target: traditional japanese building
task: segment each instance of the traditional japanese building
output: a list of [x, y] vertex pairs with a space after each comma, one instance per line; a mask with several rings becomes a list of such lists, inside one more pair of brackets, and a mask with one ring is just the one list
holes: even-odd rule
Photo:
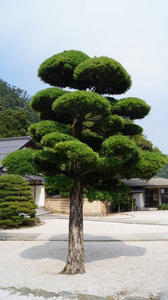
[[[22, 137], [2, 138], [0, 138], [0, 162], [1, 162], [3, 158], [4, 158], [10, 153], [15, 151], [19, 151], [21, 149], [30, 148], [37, 149], [37, 147], [33, 140], [32, 140], [31, 136], [24, 136]], [[33, 196], [38, 206], [41, 207], [45, 205], [45, 195], [44, 180], [43, 176], [30, 175], [27, 175], [23, 176], [29, 183], [32, 189]], [[4, 168], [0, 163], [0, 176], [7, 174]]]
[[132, 194], [133, 196], [136, 200], [136, 208], [140, 210], [143, 210], [152, 208], [156, 208], [160, 204], [168, 203], [168, 179], [159, 177], [154, 177], [149, 180], [148, 181], [139, 179], [138, 178], [124, 179], [120, 179], [123, 183], [131, 187], [132, 189]]

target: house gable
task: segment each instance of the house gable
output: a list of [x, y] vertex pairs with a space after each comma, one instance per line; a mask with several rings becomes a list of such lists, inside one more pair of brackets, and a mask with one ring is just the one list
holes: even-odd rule
[[[25, 148], [30, 148], [37, 149], [37, 147], [35, 143], [33, 141], [31, 137], [32, 136], [25, 136], [21, 137], [5, 138], [1, 138], [0, 141], [0, 162], [10, 153], [15, 151], [18, 150]], [[1, 168], [2, 170], [2, 165]]]

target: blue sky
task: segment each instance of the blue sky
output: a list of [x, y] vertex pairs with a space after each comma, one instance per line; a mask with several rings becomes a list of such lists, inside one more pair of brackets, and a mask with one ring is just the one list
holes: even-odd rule
[[142, 120], [135, 121], [144, 128], [144, 133], [153, 144], [159, 147], [162, 152], [168, 154], [168, 35], [168, 0], [0, 0], [0, 78], [7, 82], [28, 92], [28, 94], [33, 95], [38, 91], [47, 87], [37, 76], [37, 71], [41, 63], [46, 59], [54, 54], [67, 50], [80, 50], [91, 56], [108, 56], [120, 62], [127, 71], [132, 76], [132, 88], [126, 93], [116, 98], [133, 97], [137, 97], [146, 101], [152, 108], [150, 114]]

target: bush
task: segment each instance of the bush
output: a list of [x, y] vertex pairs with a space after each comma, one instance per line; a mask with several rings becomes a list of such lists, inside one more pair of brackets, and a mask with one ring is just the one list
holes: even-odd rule
[[163, 205], [158, 205], [158, 210], [168, 210], [168, 204], [161, 204]]
[[[130, 195], [124, 194], [119, 197], [119, 198], [115, 200], [115, 198], [111, 203], [111, 210], [112, 214], [114, 212], [120, 212], [118, 211], [123, 212], [132, 211], [132, 197], [131, 199]], [[135, 202], [136, 202], [135, 198], [133, 198], [133, 209], [135, 209]]]
[[36, 222], [35, 213], [36, 213], [35, 208], [36, 208], [35, 201], [32, 196], [28, 182], [22, 177], [18, 175], [5, 175], [0, 177], [0, 227], [5, 228], [9, 228], [18, 227], [22, 225], [32, 225]]

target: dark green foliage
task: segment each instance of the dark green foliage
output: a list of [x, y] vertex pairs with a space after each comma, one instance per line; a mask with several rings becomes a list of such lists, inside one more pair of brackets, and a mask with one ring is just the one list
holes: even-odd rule
[[[113, 207], [118, 206], [118, 202], [122, 203], [122, 201], [125, 202], [131, 202], [130, 200], [130, 196], [128, 196], [129, 190], [124, 193], [121, 190], [114, 192], [113, 190], [109, 191], [105, 190], [92, 190], [88, 192], [87, 196], [89, 201], [91, 202], [96, 200], [103, 201], [103, 203], [105, 198], [106, 200], [106, 201], [111, 203]], [[120, 194], [119, 192], [120, 191]]]
[[47, 110], [39, 113], [40, 120], [44, 120], [44, 121], [48, 120], [59, 121], [58, 114], [56, 117], [56, 115], [53, 111]]
[[61, 156], [56, 155], [55, 151], [53, 149], [49, 149], [48, 147], [48, 149], [36, 151], [34, 158], [35, 164], [37, 164], [39, 169], [42, 170], [43, 170], [43, 175], [46, 176], [52, 176], [56, 174], [64, 173], [64, 169], [62, 172], [62, 170], [58, 164], [60, 162]]
[[114, 196], [113, 201], [111, 203], [110, 208], [111, 212], [119, 212], [132, 211], [130, 210], [134, 209], [135, 205], [136, 202], [134, 198], [132, 199], [131, 195], [125, 194], [116, 194], [118, 195]]
[[157, 176], [163, 177], [164, 178], [168, 178], [168, 164], [165, 165], [161, 168], [157, 174]]
[[91, 202], [96, 200], [101, 201], [105, 202], [104, 201], [105, 198], [107, 200], [105, 201], [111, 202], [112, 200], [112, 193], [108, 192], [110, 191], [102, 190], [90, 190], [87, 194], [88, 200]]
[[58, 194], [58, 191], [65, 192], [69, 192], [70, 189], [75, 187], [74, 181], [73, 179], [62, 174], [63, 175], [48, 176], [45, 183], [45, 187], [49, 193], [54, 193], [56, 191]]
[[34, 155], [35, 162], [39, 167], [43, 174], [47, 176], [58, 174], [62, 174], [69, 177], [74, 179], [78, 174], [84, 173], [88, 171], [89, 165], [86, 164], [86, 161], [92, 168], [91, 162], [96, 161], [98, 154], [93, 151], [90, 147], [83, 143], [77, 140], [68, 141], [60, 142], [55, 144], [54, 148], [44, 148], [44, 150], [36, 151]]
[[[81, 124], [81, 130], [83, 126], [82, 126], [84, 121], [97, 121], [101, 119], [105, 116], [110, 114], [110, 107], [109, 102], [105, 98], [98, 94], [92, 92], [82, 91], [78, 91], [74, 92], [68, 93], [62, 96], [57, 99], [53, 105], [53, 110], [57, 113], [61, 114], [64, 118], [66, 116], [67, 119], [69, 119], [69, 123], [72, 123], [74, 119], [78, 120], [78, 124]], [[64, 120], [61, 121], [64, 122]], [[84, 125], [87, 126], [87, 124]]]
[[89, 58], [89, 56], [80, 51], [72, 50], [70, 51], [65, 51], [61, 53], [54, 55], [42, 63], [38, 71], [38, 75], [44, 82], [48, 83], [53, 86], [76, 88], [78, 88], [79, 83], [76, 82], [73, 77], [73, 74], [75, 67], [79, 65], [80, 63]]
[[158, 205], [158, 210], [168, 210], [168, 204], [161, 204], [163, 205]]
[[[95, 200], [104, 201], [105, 198], [106, 200], [106, 201], [110, 203], [110, 208], [111, 212], [123, 211], [127, 211], [132, 209], [132, 201], [130, 193], [131, 193], [131, 188], [118, 181], [114, 185], [110, 184], [110, 181], [104, 181], [102, 188], [105, 188], [105, 190], [100, 190], [102, 189], [96, 190], [90, 190], [87, 195], [89, 201], [91, 201], [91, 202]], [[135, 206], [135, 200], [134, 198], [133, 203]]]
[[52, 109], [52, 106], [56, 99], [66, 93], [68, 92], [64, 91], [63, 90], [56, 87], [54, 88], [50, 88], [40, 91], [37, 93], [35, 95], [32, 99], [31, 104], [31, 106], [35, 111], [40, 112], [40, 119], [43, 120], [53, 120], [58, 121], [60, 120], [60, 116], [59, 115], [54, 113]]
[[7, 110], [16, 111], [20, 109], [22, 109], [26, 115], [26, 119], [27, 125], [28, 126], [35, 122], [39, 122], [39, 118], [37, 113], [33, 111], [29, 105], [31, 98], [27, 93], [27, 92], [15, 87], [10, 85], [1, 79], [0, 80], [0, 116], [1, 118], [1, 114]]
[[87, 129], [82, 133], [81, 140], [84, 144], [85, 143], [95, 151], [98, 152], [101, 148], [102, 143], [104, 140], [104, 138], [100, 136], [100, 135], [93, 132], [92, 133], [90, 129]]
[[140, 133], [139, 135], [135, 135], [133, 138], [137, 145], [140, 149], [152, 152], [155, 152], [155, 147], [153, 147], [153, 144], [142, 135]]
[[47, 110], [48, 111], [52, 111], [52, 105], [55, 100], [59, 97], [68, 92], [64, 91], [63, 90], [56, 87], [54, 88], [48, 88], [44, 90], [40, 91], [34, 95], [31, 101], [31, 106], [34, 110], [38, 112], [42, 112]]
[[[50, 167], [53, 169], [53, 173], [60, 173], [64, 174], [65, 173], [71, 177], [73, 178], [78, 170], [81, 172], [80, 169], [84, 171], [82, 167], [85, 161], [89, 162], [93, 160], [96, 160], [98, 156], [90, 147], [85, 144], [80, 142], [80, 141], [73, 140], [71, 141], [66, 141], [57, 143], [54, 147], [54, 149], [52, 148], [44, 148], [44, 150], [38, 151], [37, 150], [34, 154], [35, 161], [40, 168], [42, 171], [43, 169], [44, 174], [47, 174], [51, 172]], [[71, 165], [71, 164], [75, 164], [73, 169]]]
[[71, 130], [66, 126], [57, 122], [58, 121], [41, 121], [43, 122], [32, 124], [29, 128], [29, 133], [30, 133], [32, 137], [37, 143], [41, 141], [42, 137], [46, 134], [51, 133], [56, 131], [59, 132], [67, 134], [70, 134]]
[[118, 101], [113, 105], [111, 106], [111, 110], [113, 114], [119, 114], [120, 116], [130, 118], [131, 120], [144, 118], [149, 112], [151, 107], [145, 103], [146, 102], [138, 98], [134, 98], [130, 97], [129, 98], [125, 98]]
[[122, 131], [120, 132], [124, 135], [126, 135], [133, 136], [142, 134], [143, 130], [143, 128], [142, 127], [138, 125], [133, 123], [133, 121], [132, 121], [128, 119], [127, 119], [124, 124], [124, 128], [120, 130]]
[[99, 122], [94, 124], [93, 127], [90, 123], [90, 128], [93, 132], [97, 132], [98, 133], [104, 137], [108, 137], [112, 135], [119, 134], [120, 132], [120, 134], [132, 136], [137, 135], [142, 133], [143, 129], [139, 125], [132, 123], [135, 122], [131, 120], [126, 118], [124, 119], [123, 117], [114, 114], [114, 115], [109, 116], [104, 118]]
[[54, 132], [47, 134], [43, 137], [41, 141], [41, 145], [44, 147], [54, 148], [57, 143], [62, 141], [63, 143], [64, 141], [77, 140], [74, 137], [67, 134], [62, 133], [58, 132]]
[[117, 134], [123, 130], [124, 130], [124, 126], [125, 122], [124, 118], [121, 117], [117, 115], [108, 115], [108, 116], [104, 118], [98, 122], [97, 122], [90, 124], [90, 130], [100, 135], [105, 138], [109, 137], [109, 136]]
[[39, 172], [37, 165], [35, 165], [33, 155], [36, 151], [37, 150], [27, 148], [25, 149], [23, 149], [12, 152], [5, 157], [1, 162], [6, 169], [9, 174], [25, 175], [26, 174], [32, 175], [37, 175]]
[[127, 172], [127, 168], [131, 171], [137, 163], [140, 159], [140, 157], [139, 150], [134, 141], [130, 140], [128, 137], [119, 135], [118, 136], [114, 136], [110, 137], [104, 141], [102, 146], [103, 150], [108, 162], [111, 166], [113, 168], [120, 174], [124, 177]]
[[95, 57], [84, 61], [75, 68], [74, 75], [75, 80], [83, 82], [84, 86], [89, 89], [100, 94], [121, 94], [127, 91], [131, 86], [131, 78], [130, 76], [120, 63], [110, 58], [106, 57]]
[[18, 175], [5, 175], [0, 177], [0, 227], [5, 228], [14, 227], [18, 227], [24, 225], [34, 225], [36, 221], [35, 216], [35, 207], [36, 209], [35, 201], [32, 196], [28, 182], [22, 177]]
[[56, 154], [57, 154], [63, 157], [62, 158], [64, 161], [64, 157], [68, 162], [71, 162], [81, 164], [86, 161], [88, 162], [94, 160], [95, 160], [98, 158], [98, 154], [93, 151], [89, 146], [79, 141], [63, 141], [65, 142], [60, 142], [55, 145]]
[[166, 155], [162, 155], [158, 152], [141, 151], [140, 154], [140, 159], [138, 163], [137, 167], [134, 172], [134, 177], [139, 177], [143, 179], [148, 179], [148, 180], [155, 175], [158, 171], [160, 169], [168, 162], [167, 156]]
[[0, 137], [3, 138], [12, 137], [23, 136], [27, 135], [28, 124], [26, 118], [26, 113], [21, 109], [14, 111], [10, 110], [6, 110], [0, 114]]

